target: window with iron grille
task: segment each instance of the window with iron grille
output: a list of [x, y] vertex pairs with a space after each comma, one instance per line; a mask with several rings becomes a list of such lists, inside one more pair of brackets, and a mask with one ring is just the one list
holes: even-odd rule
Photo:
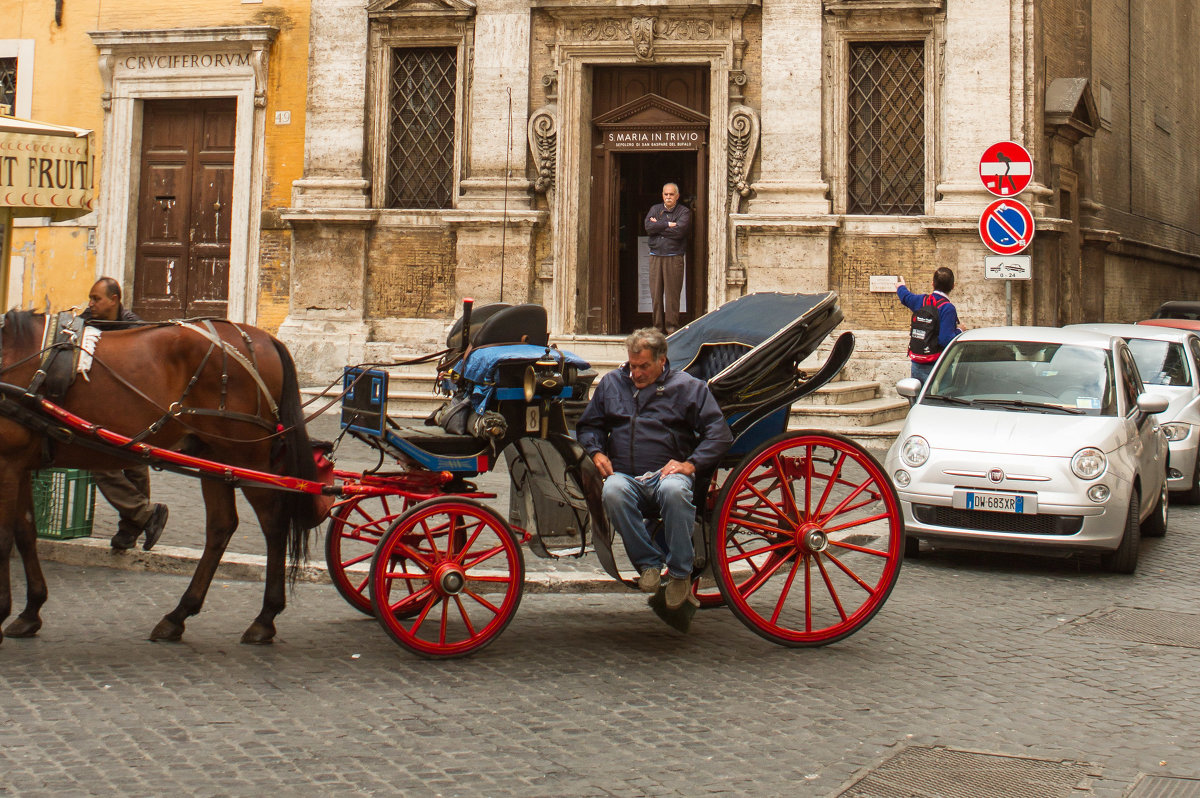
[[848, 88], [849, 128], [849, 151], [848, 212], [857, 214], [892, 215], [919, 215], [925, 212], [925, 114], [924, 45], [920, 42], [851, 43]]
[[17, 57], [0, 58], [0, 106], [6, 106], [8, 114], [15, 114], [16, 83], [17, 73]]
[[457, 51], [455, 47], [429, 47], [425, 48], [394, 48], [390, 81], [391, 118], [387, 146], [387, 206], [393, 208], [416, 209], [442, 209], [452, 207], [454, 171], [454, 143]]

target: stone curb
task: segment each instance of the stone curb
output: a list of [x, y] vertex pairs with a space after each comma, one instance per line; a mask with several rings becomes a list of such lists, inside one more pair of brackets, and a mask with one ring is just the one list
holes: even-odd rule
[[[158, 545], [150, 553], [138, 548], [121, 551], [112, 550], [107, 539], [85, 538], [58, 540], [39, 538], [38, 543], [39, 558], [43, 560], [84, 567], [103, 567], [121, 570], [142, 571], [188, 576], [192, 575], [201, 554], [200, 550], [187, 547]], [[601, 573], [559, 573], [526, 571], [525, 593], [625, 593], [633, 590]], [[225, 552], [214, 579], [260, 582], [264, 579], [266, 556]], [[298, 581], [330, 584], [331, 580], [325, 566], [310, 561], [300, 569]]]

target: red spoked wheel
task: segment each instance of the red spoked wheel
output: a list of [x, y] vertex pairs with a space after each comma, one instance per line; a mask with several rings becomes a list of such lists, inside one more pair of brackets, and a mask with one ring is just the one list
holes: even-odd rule
[[411, 506], [411, 502], [402, 495], [357, 496], [336, 505], [325, 538], [326, 565], [332, 581], [339, 594], [354, 608], [368, 615], [373, 615], [368, 586], [368, 566], [375, 553], [378, 543], [395, 520]]
[[377, 619], [393, 640], [417, 654], [432, 658], [449, 658], [473, 653], [490, 643], [509, 625], [521, 601], [525, 570], [520, 544], [507, 524], [489, 508], [470, 500], [454, 497], [437, 497], [416, 505], [393, 523], [379, 544], [371, 566], [369, 584], [371, 603]]
[[864, 626], [884, 604], [898, 577], [903, 555], [903, 523], [896, 492], [877, 461], [857, 443], [836, 434], [808, 432], [782, 434], [757, 447], [727, 478], [711, 538], [713, 573], [730, 609], [755, 633], [778, 644], [793, 647], [824, 645], [838, 641]]

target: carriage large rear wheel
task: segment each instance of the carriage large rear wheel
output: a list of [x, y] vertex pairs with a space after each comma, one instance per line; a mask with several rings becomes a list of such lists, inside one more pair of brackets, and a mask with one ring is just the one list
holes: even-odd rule
[[824, 645], [845, 638], [867, 623], [884, 604], [898, 576], [903, 556], [903, 523], [897, 495], [878, 462], [856, 442], [830, 432], [784, 433], [757, 447], [731, 472], [723, 487], [710, 544], [713, 572], [722, 595], [735, 615], [757, 634], [778, 644], [794, 647]]
[[368, 567], [380, 540], [394, 522], [411, 504], [402, 495], [356, 496], [334, 507], [325, 538], [326, 565], [332, 581], [339, 594], [354, 608], [368, 615], [374, 615], [368, 589]]
[[377, 619], [392, 639], [417, 654], [433, 658], [461, 657], [479, 650], [497, 638], [513, 618], [522, 598], [525, 571], [522, 551], [515, 535], [504, 521], [490, 509], [472, 500], [455, 497], [437, 497], [416, 505], [395, 521], [380, 541], [372, 562], [369, 580], [370, 600]]

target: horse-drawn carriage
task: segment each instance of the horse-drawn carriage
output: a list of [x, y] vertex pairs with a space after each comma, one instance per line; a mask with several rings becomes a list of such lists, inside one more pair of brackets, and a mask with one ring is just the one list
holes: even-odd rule
[[[295, 450], [306, 444], [290, 359], [279, 345], [280, 367], [268, 364], [247, 333], [186, 324], [188, 335], [201, 338], [186, 368], [162, 376], [159, 396], [133, 388], [151, 407], [149, 414], [107, 413], [75, 386], [58, 403], [9, 381], [27, 360], [37, 364], [37, 346], [22, 359], [5, 352], [0, 377], [0, 485], [16, 485], [11, 475], [38, 464], [28, 440], [5, 447], [4, 431], [15, 428], [58, 445], [68, 465], [136, 459], [204, 478], [209, 543], [187, 593], [152, 633], [152, 639], [179, 639], [185, 618], [198, 612], [217, 562], [237, 522], [231, 490], [242, 486], [256, 511], [268, 542], [267, 588], [262, 612], [242, 638], [247, 642], [271, 642], [274, 616], [283, 608], [283, 545], [299, 561], [314, 508], [277, 497], [338, 498], [326, 536], [326, 561], [335, 587], [354, 608], [374, 615], [393, 640], [424, 657], [468, 655], [493, 641], [511, 621], [521, 601], [525, 578], [523, 545], [542, 558], [595, 555], [608, 575], [632, 587], [637, 576], [623, 567], [600, 501], [602, 479], [572, 435], [570, 419], [585, 400], [595, 373], [583, 359], [550, 345], [544, 308], [534, 305], [489, 305], [472, 311], [469, 301], [448, 337], [439, 377], [449, 399], [424, 427], [401, 426], [387, 415], [387, 372], [362, 366], [345, 369], [341, 421], [344, 432], [379, 451], [380, 465], [363, 473], [333, 470], [322, 480]], [[894, 490], [875, 458], [850, 439], [819, 430], [786, 431], [791, 404], [834, 378], [852, 354], [853, 335], [843, 332], [820, 368], [809, 374], [800, 367], [842, 319], [835, 293], [817, 295], [751, 294], [707, 314], [668, 338], [671, 365], [707, 381], [734, 434], [734, 443], [715, 473], [697, 476], [693, 606], [726, 606], [755, 633], [785, 646], [823, 645], [852, 634], [879, 611], [896, 581], [902, 558], [902, 520]], [[18, 637], [36, 633], [45, 590], [20, 499], [0, 515], [0, 565], [7, 574], [6, 529], [14, 531], [26, 568], [30, 603], [6, 633]], [[507, 515], [495, 511], [471, 479], [492, 469], [504, 456], [512, 485]], [[97, 360], [121, 360], [115, 345], [95, 352]], [[245, 436], [256, 426], [275, 426], [276, 434]], [[207, 385], [212, 408], [195, 407]], [[132, 387], [129, 377], [115, 377], [121, 391]], [[132, 343], [133, 331], [112, 335]]]

